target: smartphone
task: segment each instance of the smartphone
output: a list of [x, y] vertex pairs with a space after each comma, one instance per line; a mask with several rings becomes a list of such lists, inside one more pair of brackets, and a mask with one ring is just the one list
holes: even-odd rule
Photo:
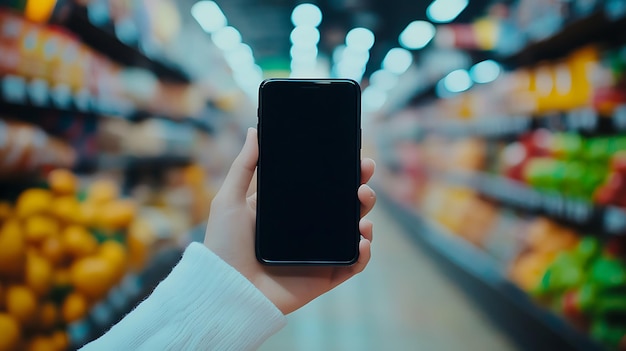
[[350, 265], [358, 260], [360, 206], [357, 193], [360, 182], [361, 125], [360, 118], [360, 87], [356, 81], [345, 79], [270, 79], [261, 83], [259, 90], [258, 129], [259, 151], [257, 178], [256, 255], [261, 263], [273, 265]]

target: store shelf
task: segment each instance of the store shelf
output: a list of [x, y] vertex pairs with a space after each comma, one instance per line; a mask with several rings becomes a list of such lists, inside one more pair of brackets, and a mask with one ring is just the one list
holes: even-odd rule
[[123, 156], [111, 155], [99, 155], [99, 157], [80, 160], [74, 168], [77, 173], [88, 173], [100, 170], [123, 170], [129, 172], [144, 169], [164, 170], [173, 167], [182, 167], [188, 165], [193, 162], [193, 158], [187, 155], [166, 154], [155, 156], [137, 156], [127, 155]]
[[518, 136], [529, 131], [539, 129], [547, 129], [554, 132], [576, 132], [587, 136], [620, 134], [626, 132], [626, 105], [622, 105], [616, 109], [612, 116], [602, 116], [591, 108], [579, 109], [567, 112], [550, 114], [539, 116], [499, 116], [468, 120], [455, 119], [447, 121], [437, 121], [429, 125], [425, 125], [425, 131], [452, 137], [480, 137], [492, 139], [505, 139]]
[[535, 190], [524, 184], [501, 176], [480, 173], [460, 172], [435, 173], [437, 178], [449, 183], [471, 188], [486, 197], [516, 209], [539, 215], [543, 215], [579, 228], [584, 232], [595, 234], [618, 235], [626, 235], [626, 211], [616, 207], [595, 205], [585, 201], [567, 197], [555, 192], [546, 192]]
[[138, 122], [154, 118], [188, 124], [203, 132], [214, 133], [213, 128], [203, 120], [192, 117], [186, 117], [178, 118], [135, 109], [130, 103], [107, 101], [100, 101], [87, 93], [72, 94], [69, 89], [63, 86], [57, 87], [51, 87], [47, 82], [40, 80], [27, 81], [22, 77], [11, 75], [0, 77], [0, 114], [7, 115], [33, 122], [41, 121], [41, 116], [50, 114], [88, 118], [95, 118], [102, 117], [113, 118], [117, 116], [132, 122]]
[[[462, 274], [471, 276], [471, 284], [479, 284], [485, 287], [475, 298], [484, 301], [491, 307], [493, 312], [502, 314], [505, 309], [508, 313], [511, 305], [513, 306], [510, 312], [517, 315], [505, 314], [503, 323], [514, 323], [512, 330], [508, 330], [530, 349], [539, 350], [564, 350], [599, 351], [604, 349], [585, 335], [570, 325], [563, 319], [538, 305], [523, 291], [507, 279], [503, 269], [504, 265], [481, 250], [473, 246], [434, 223], [422, 217], [412, 209], [407, 208], [396, 203], [382, 191], [377, 191], [382, 205], [387, 207], [392, 215], [413, 237], [448, 263], [456, 267]], [[522, 321], [527, 319], [531, 322], [525, 325]], [[531, 341], [526, 337], [532, 334]]]
[[125, 66], [139, 67], [149, 70], [162, 79], [170, 82], [187, 83], [191, 81], [189, 76], [181, 69], [170, 63], [166, 63], [161, 60], [157, 60], [149, 57], [143, 53], [137, 48], [129, 46], [118, 39], [113, 31], [113, 24], [109, 23], [100, 27], [96, 26], [89, 21], [87, 10], [84, 6], [76, 5], [71, 4], [68, 8], [68, 14], [61, 21], [64, 26], [81, 38], [83, 42], [113, 60]]
[[576, 20], [566, 25], [559, 31], [553, 35], [537, 42], [531, 43], [518, 52], [510, 56], [502, 58], [498, 61], [509, 67], [530, 66], [544, 60], [551, 60], [560, 58], [573, 50], [592, 43], [623, 43], [626, 38], [622, 35], [626, 29], [626, 14], [620, 13], [607, 9]]

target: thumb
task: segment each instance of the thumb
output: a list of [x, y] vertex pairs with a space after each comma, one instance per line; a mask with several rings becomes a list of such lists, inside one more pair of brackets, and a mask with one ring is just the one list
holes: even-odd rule
[[230, 169], [219, 192], [226, 198], [245, 200], [246, 194], [251, 182], [257, 165], [258, 155], [258, 150], [257, 131], [253, 128], [248, 128], [245, 142], [241, 151], [232, 164]]

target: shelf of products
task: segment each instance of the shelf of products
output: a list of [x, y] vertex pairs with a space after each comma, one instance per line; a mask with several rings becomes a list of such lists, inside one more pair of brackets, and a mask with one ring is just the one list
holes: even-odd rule
[[[604, 1], [553, 3], [517, 0], [506, 9], [471, 25], [477, 34], [481, 23], [493, 23], [506, 33], [507, 42], [493, 41], [487, 50], [492, 50], [507, 70], [490, 83], [476, 83], [469, 90], [438, 99], [434, 85], [424, 93], [425, 99], [380, 122], [379, 150], [388, 170], [381, 179], [381, 190], [409, 210], [410, 215], [422, 217], [414, 226], [422, 230], [433, 248], [464, 269], [477, 274], [490, 285], [511, 285], [524, 294], [531, 311], [538, 306], [555, 321], [559, 318], [580, 331], [576, 337], [593, 339], [609, 350], [623, 350], [626, 344], [626, 329], [623, 293], [626, 289], [626, 51], [623, 34], [626, 22], [624, 1]], [[479, 50], [480, 41], [454, 42], [458, 50]], [[450, 24], [452, 31], [458, 34], [470, 27], [460, 24]], [[472, 253], [458, 252], [452, 241], [471, 248]], [[511, 291], [495, 289], [506, 297]]]
[[100, 54], [84, 43], [73, 33], [64, 28], [31, 22], [9, 10], [0, 8], [0, 50], [4, 53], [0, 59], [1, 101], [3, 106], [13, 110], [23, 111], [32, 108], [34, 112], [43, 111], [73, 112], [98, 116], [113, 116], [133, 120], [144, 119], [148, 116], [157, 116], [177, 121], [188, 121], [201, 127], [202, 122], [188, 116], [197, 116], [204, 109], [206, 100], [201, 89], [193, 84], [160, 80], [147, 69], [121, 65]]
[[173, 82], [182, 83], [190, 83], [190, 77], [180, 68], [171, 63], [164, 63], [162, 59], [156, 60], [149, 57], [137, 48], [122, 42], [116, 35], [114, 31], [115, 25], [113, 21], [109, 19], [97, 26], [90, 21], [88, 12], [88, 8], [73, 2], [68, 2], [68, 9], [60, 9], [59, 12], [66, 12], [59, 20], [62, 25], [80, 37], [81, 41], [115, 61], [125, 66], [129, 66], [138, 67], [149, 70], [162, 79]]
[[[441, 26], [451, 38], [445, 40], [450, 47], [474, 52], [478, 50], [482, 54], [474, 54], [473, 64], [485, 59], [485, 52], [489, 52], [489, 57], [510, 69], [522, 69], [526, 67], [532, 67], [547, 61], [557, 60], [588, 45], [602, 45], [606, 47], [616, 47], [624, 44], [624, 36], [620, 34], [626, 30], [626, 7], [618, 0], [609, 0], [605, 1], [589, 1], [596, 5], [584, 10], [580, 9], [560, 8], [568, 6], [563, 4], [534, 4], [529, 7], [518, 7], [518, 11], [511, 11], [511, 18], [498, 18], [492, 22], [483, 18], [472, 24], [455, 24]], [[412, 97], [409, 104], [418, 105], [438, 98], [437, 85], [438, 79], [422, 89], [419, 93]], [[531, 15], [524, 13], [530, 10], [536, 11], [534, 25], [526, 23], [529, 28], [524, 34], [524, 27], [519, 23], [525, 23]], [[546, 7], [545, 12], [541, 12], [542, 5]], [[570, 14], [570, 16], [565, 16], [559, 13]], [[484, 31], [489, 29], [490, 33]]]
[[607, 206], [597, 205], [580, 199], [567, 197], [555, 192], [544, 192], [536, 190], [520, 182], [504, 177], [472, 172], [462, 172], [458, 171], [447, 173], [436, 172], [430, 177], [437, 177], [452, 184], [470, 188], [482, 195], [505, 205], [530, 213], [545, 216], [575, 226], [583, 231], [591, 230], [608, 235], [626, 235], [626, 209], [615, 206]]
[[487, 138], [513, 139], [533, 130], [542, 129], [560, 132], [577, 132], [586, 136], [599, 135], [612, 135], [626, 132], [626, 105], [621, 105], [615, 108], [612, 116], [602, 116], [592, 109], [579, 109], [566, 112], [552, 113], [541, 116], [512, 116], [484, 117], [465, 121], [461, 120], [437, 121], [421, 126], [428, 133], [438, 133], [450, 137], [469, 137], [473, 136]]
[[[604, 350], [601, 346], [587, 337], [572, 325], [559, 318], [552, 312], [539, 306], [522, 290], [510, 280], [498, 259], [461, 239], [441, 226], [427, 219], [415, 212], [412, 208], [400, 205], [383, 192], [379, 192], [379, 198], [384, 205], [389, 208], [391, 213], [406, 230], [437, 253], [445, 258], [463, 271], [487, 286], [500, 297], [516, 306], [518, 313], [528, 315], [537, 323], [550, 330], [560, 338], [561, 346], [574, 350]], [[496, 300], [489, 303], [496, 304]]]

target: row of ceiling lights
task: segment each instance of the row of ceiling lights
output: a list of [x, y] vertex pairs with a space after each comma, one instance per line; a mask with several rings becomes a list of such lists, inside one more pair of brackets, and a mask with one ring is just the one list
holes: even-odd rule
[[[263, 78], [262, 70], [255, 62], [251, 48], [242, 42], [241, 36], [237, 29], [228, 25], [226, 17], [215, 2], [203, 0], [194, 4], [191, 10], [192, 15], [205, 31], [210, 34], [213, 42], [224, 54], [226, 61], [232, 69], [235, 81], [250, 97], [255, 98], [258, 85]], [[388, 91], [395, 87], [399, 77], [409, 69], [413, 62], [413, 56], [409, 50], [418, 50], [423, 48], [435, 37], [436, 29], [432, 23], [425, 21], [412, 21], [400, 34], [398, 40], [402, 47], [393, 48], [385, 55], [380, 69], [370, 75], [370, 85], [363, 92], [363, 106], [366, 111], [375, 111], [382, 107], [386, 100]], [[319, 66], [317, 45], [320, 39], [318, 27], [322, 20], [322, 12], [316, 5], [306, 3], [295, 6], [291, 18], [294, 28], [290, 35], [291, 77], [316, 77], [329, 75]], [[374, 46], [375, 38], [371, 30], [360, 27], [350, 30], [346, 35], [345, 44], [336, 48], [333, 53], [333, 66], [330, 70], [330, 76], [349, 78], [361, 82], [369, 57], [369, 50]], [[456, 70], [450, 73], [440, 81], [437, 87], [438, 94], [443, 97], [467, 90], [475, 83], [486, 83], [496, 79], [500, 72], [499, 64], [489, 60], [477, 64], [470, 70]], [[452, 21], [468, 6], [468, 0], [434, 0], [427, 8], [426, 14], [432, 22], [443, 23]]]
[[256, 64], [252, 50], [249, 45], [242, 42], [242, 38], [240, 32], [234, 27], [229, 25], [226, 17], [218, 5], [213, 1], [202, 0], [194, 4], [191, 9], [191, 14], [205, 32], [211, 35], [211, 39], [215, 46], [221, 50], [227, 63], [233, 72], [233, 77], [235, 81], [244, 92], [253, 99], [256, 99], [258, 86], [263, 78], [263, 73], [261, 68]]

